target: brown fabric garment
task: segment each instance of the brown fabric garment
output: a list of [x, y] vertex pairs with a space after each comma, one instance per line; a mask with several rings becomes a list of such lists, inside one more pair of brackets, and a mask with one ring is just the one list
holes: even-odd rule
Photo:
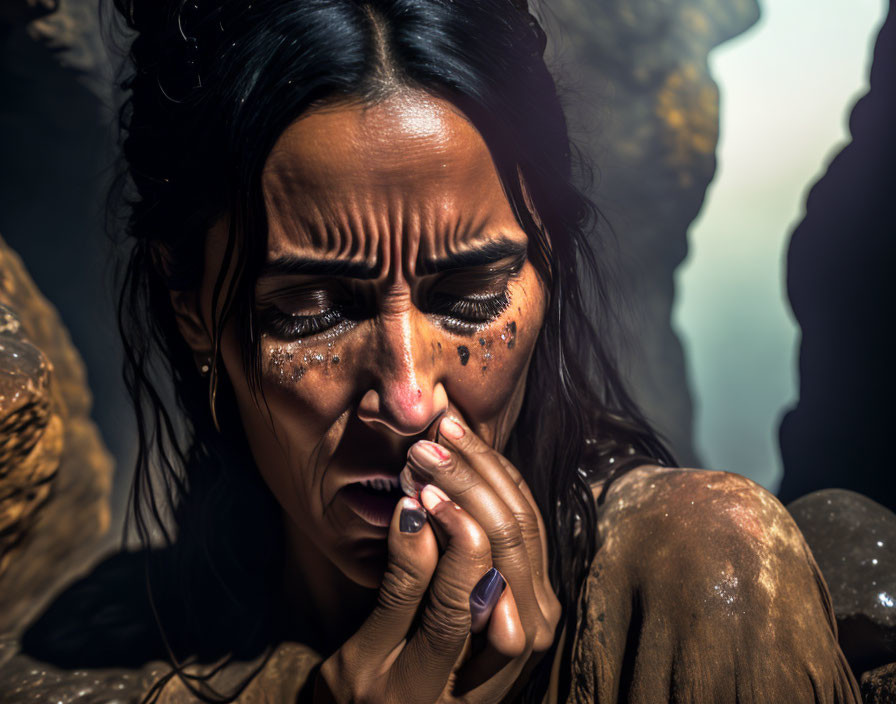
[[573, 647], [570, 704], [630, 702], [647, 703], [685, 702], [700, 704], [795, 702], [861, 702], [858, 687], [837, 644], [836, 628], [828, 591], [810, 551], [786, 510], [771, 494], [745, 478], [728, 473], [642, 467], [614, 482], [598, 512], [602, 542], [586, 582], [578, 614], [580, 629]]

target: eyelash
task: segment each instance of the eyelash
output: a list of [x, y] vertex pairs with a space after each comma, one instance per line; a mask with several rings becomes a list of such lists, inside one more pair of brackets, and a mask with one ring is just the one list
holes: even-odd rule
[[462, 334], [473, 334], [484, 325], [500, 317], [510, 304], [508, 287], [498, 294], [469, 297], [455, 297], [444, 294], [438, 294], [430, 307], [430, 312], [443, 318], [444, 323], [449, 330]]
[[[506, 286], [500, 293], [493, 295], [458, 297], [438, 293], [431, 304], [429, 312], [442, 318], [445, 326], [450, 330], [459, 334], [473, 334], [483, 326], [500, 317], [510, 304], [509, 291]], [[315, 315], [293, 315], [285, 313], [275, 306], [270, 306], [262, 310], [259, 317], [261, 325], [264, 331], [280, 339], [291, 340], [309, 337], [326, 332], [351, 323], [346, 311], [337, 304]]]
[[290, 340], [308, 337], [328, 331], [347, 321], [343, 312], [338, 307], [333, 307], [315, 315], [293, 315], [285, 313], [274, 306], [270, 306], [262, 311], [260, 315], [261, 327], [268, 333], [279, 339]]

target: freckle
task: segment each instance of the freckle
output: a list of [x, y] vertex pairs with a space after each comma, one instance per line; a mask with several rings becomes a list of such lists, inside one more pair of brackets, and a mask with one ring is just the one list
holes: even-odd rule
[[479, 344], [482, 346], [485, 346], [486, 342], [484, 338], [480, 338], [479, 340]]
[[481, 368], [482, 373], [483, 372], [487, 371], [488, 367], [487, 365], [483, 365]]
[[439, 351], [441, 352], [442, 350], [442, 346], [440, 342], [437, 342], [437, 346]]
[[339, 355], [335, 355], [332, 357], [332, 361], [334, 365], [338, 365], [340, 361], [340, 359]]
[[466, 366], [469, 360], [470, 355], [469, 350], [466, 346], [461, 345], [457, 347], [457, 350], [461, 364], [464, 366]]

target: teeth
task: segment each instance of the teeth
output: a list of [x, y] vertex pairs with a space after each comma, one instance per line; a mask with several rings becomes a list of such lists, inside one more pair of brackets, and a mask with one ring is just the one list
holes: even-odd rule
[[386, 492], [394, 490], [399, 487], [399, 481], [398, 477], [391, 477], [387, 478], [377, 478], [362, 480], [362, 485], [373, 490]]

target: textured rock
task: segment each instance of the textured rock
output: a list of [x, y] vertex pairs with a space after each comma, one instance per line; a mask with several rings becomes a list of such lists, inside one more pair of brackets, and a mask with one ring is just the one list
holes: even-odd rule
[[892, 663], [865, 673], [861, 679], [861, 691], [864, 704], [891, 704], [896, 701], [896, 663]]
[[52, 413], [49, 390], [51, 367], [45, 356], [25, 338], [20, 321], [12, 310], [0, 304], [0, 576], [4, 572], [14, 549], [33, 525], [39, 509], [49, 497], [50, 483], [58, 468], [62, 447], [62, 428], [58, 415]]
[[[18, 656], [4, 667], [0, 667], [4, 704], [43, 704], [47, 702], [62, 704], [129, 704], [142, 701], [153, 687], [160, 686], [160, 696], [152, 701], [162, 704], [195, 704], [199, 699], [186, 687], [181, 679], [171, 676], [171, 666], [157, 662], [135, 669], [118, 668], [66, 670], [35, 661], [25, 656]], [[244, 704], [288, 703], [297, 701], [297, 693], [321, 657], [302, 645], [286, 643], [279, 646], [263, 664], [259, 673], [240, 694], [238, 701]], [[234, 663], [210, 680], [210, 686], [220, 693], [232, 693], [262, 662], [255, 661], [248, 663]], [[188, 667], [187, 671], [194, 676], [212, 668]]]
[[89, 416], [91, 400], [82, 363], [55, 311], [35, 288], [17, 256], [0, 239], [0, 347], [0, 433], [0, 547], [4, 552], [0, 565], [0, 637], [16, 633], [52, 594], [54, 589], [89, 564], [109, 526], [109, 497], [113, 465]]
[[629, 320], [631, 343], [626, 349], [627, 371], [638, 401], [667, 437], [680, 464], [700, 466], [692, 447], [692, 408], [681, 345], [670, 324], [674, 292], [673, 273], [687, 254], [687, 230], [702, 205], [705, 190], [714, 174], [718, 124], [718, 90], [708, 70], [707, 57], [711, 47], [746, 30], [759, 18], [756, 0], [612, 0], [605, 2], [553, 0], [545, 14], [550, 38], [555, 39], [551, 62], [567, 90], [571, 132], [595, 165], [601, 179], [590, 192], [615, 233], [619, 252], [601, 251], [601, 258], [618, 258], [615, 282], [634, 311]]
[[832, 489], [812, 493], [790, 504], [788, 508], [805, 537], [828, 584], [839, 629], [839, 639], [844, 653], [857, 674], [896, 660], [896, 514], [868, 498], [850, 491]]

